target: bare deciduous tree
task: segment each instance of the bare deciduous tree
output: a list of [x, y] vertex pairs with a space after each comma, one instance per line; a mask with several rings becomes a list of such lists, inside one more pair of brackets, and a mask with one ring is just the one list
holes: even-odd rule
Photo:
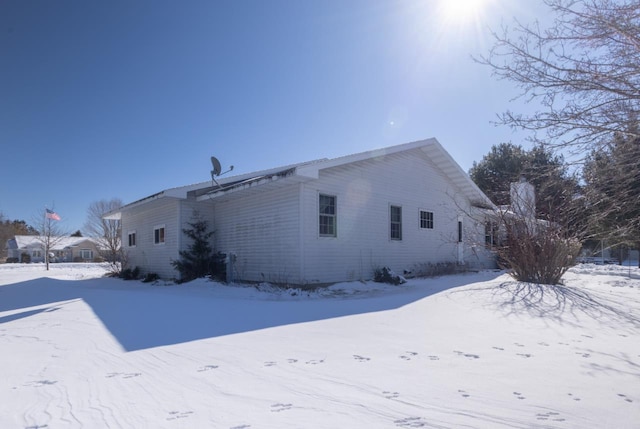
[[573, 151], [584, 154], [608, 139], [614, 132], [623, 133], [632, 138], [640, 137], [629, 124], [640, 115], [640, 3], [636, 0], [544, 0], [555, 18], [546, 29], [537, 21], [532, 24], [515, 23], [513, 28], [503, 27], [502, 32], [494, 32], [495, 44], [488, 54], [476, 60], [491, 67], [494, 75], [501, 79], [512, 81], [521, 89], [520, 98], [527, 102], [537, 102], [542, 108], [531, 115], [508, 111], [500, 116], [499, 122], [517, 128], [533, 131], [533, 140], [557, 147], [570, 147]]
[[121, 236], [121, 221], [118, 219], [104, 219], [102, 216], [111, 211], [119, 209], [122, 205], [122, 201], [116, 197], [110, 200], [101, 200], [91, 203], [87, 211], [87, 220], [84, 226], [84, 232], [98, 242], [101, 250], [101, 254], [110, 265], [113, 273], [120, 273], [122, 259]]
[[60, 217], [52, 210], [45, 209], [44, 213], [34, 216], [34, 223], [38, 232], [37, 239], [41, 244], [44, 251], [44, 257], [46, 270], [49, 271], [50, 254], [55, 245], [61, 242], [68, 233], [63, 228], [60, 224]]

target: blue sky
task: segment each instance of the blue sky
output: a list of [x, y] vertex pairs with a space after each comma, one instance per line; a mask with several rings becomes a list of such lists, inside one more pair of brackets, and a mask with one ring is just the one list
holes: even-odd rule
[[224, 168], [234, 164], [236, 174], [325, 157], [330, 158], [435, 136], [466, 171], [497, 143], [508, 141], [526, 145], [525, 136], [491, 124], [496, 114], [510, 107], [509, 100], [518, 93], [511, 83], [495, 81], [488, 68], [472, 62], [471, 56], [486, 53], [491, 44], [488, 27], [496, 29], [516, 17], [528, 23], [545, 10], [536, 2], [513, 0], [480, 0], [476, 16], [466, 16], [471, 7], [446, 15], [444, 6], [455, 0], [391, 0], [147, 1], [34, 1], [6, 0], [0, 3], [0, 145], [2, 152], [0, 175], [0, 211], [7, 218], [34, 221], [47, 205], [64, 218], [60, 226], [71, 232], [82, 228], [90, 202], [117, 197], [127, 203], [164, 189], [209, 180], [211, 155], [220, 158]]

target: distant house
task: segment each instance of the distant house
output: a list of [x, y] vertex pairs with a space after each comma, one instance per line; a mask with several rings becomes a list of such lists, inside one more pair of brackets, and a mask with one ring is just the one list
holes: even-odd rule
[[485, 247], [485, 226], [475, 215], [494, 205], [434, 138], [332, 159], [324, 159], [261, 171], [165, 190], [124, 206], [105, 217], [121, 219], [123, 245], [130, 266], [168, 278], [179, 276], [170, 264], [189, 243], [183, 231], [196, 210], [209, 222], [214, 249], [227, 255], [233, 263], [232, 272], [234, 281], [266, 281], [299, 285], [319, 284], [372, 279], [375, 268], [388, 267], [400, 273], [425, 264], [452, 263], [481, 268], [495, 266], [495, 258]]
[[[93, 239], [85, 237], [54, 237], [50, 240], [53, 244], [50, 250], [50, 262], [89, 262], [99, 257], [99, 248], [97, 244]], [[45, 250], [42, 238], [38, 236], [16, 235], [14, 238], [7, 240], [7, 261], [26, 262], [44, 262], [45, 258]]]

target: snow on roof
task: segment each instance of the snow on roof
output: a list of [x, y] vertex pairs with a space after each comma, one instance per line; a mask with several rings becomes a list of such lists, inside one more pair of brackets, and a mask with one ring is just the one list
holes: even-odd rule
[[[51, 243], [53, 243], [50, 250], [62, 250], [67, 248], [76, 247], [82, 243], [88, 241], [95, 245], [99, 245], [92, 238], [86, 237], [72, 237], [62, 236], [60, 237], [51, 237]], [[39, 236], [17, 235], [14, 237], [18, 249], [33, 247], [41, 247], [45, 237]]]
[[182, 198], [192, 195], [201, 198], [215, 194], [225, 193], [232, 190], [274, 181], [283, 177], [299, 176], [313, 179], [318, 177], [319, 171], [325, 169], [414, 149], [422, 149], [432, 160], [434, 165], [476, 205], [482, 207], [494, 207], [494, 205], [469, 177], [434, 137], [423, 140], [376, 149], [330, 159], [324, 158], [243, 174], [216, 179], [216, 183], [209, 181], [178, 187], [170, 188], [135, 201], [105, 215], [105, 219], [119, 219], [123, 209], [130, 208], [152, 200], [165, 197]]

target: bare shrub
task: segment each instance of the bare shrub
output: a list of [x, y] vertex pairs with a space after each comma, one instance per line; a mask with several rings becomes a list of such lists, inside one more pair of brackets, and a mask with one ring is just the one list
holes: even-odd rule
[[434, 263], [427, 262], [423, 263], [418, 263], [413, 266], [409, 276], [414, 277], [434, 277], [446, 275], [456, 274], [463, 271], [466, 271], [467, 267], [454, 262], [442, 262]]
[[517, 280], [530, 283], [555, 285], [560, 283], [561, 278], [570, 267], [575, 265], [581, 246], [578, 240], [574, 238], [567, 238], [561, 228], [552, 224], [543, 224], [538, 221], [533, 223], [525, 219], [504, 217], [502, 222], [506, 233], [504, 239], [496, 248], [499, 263], [501, 267], [509, 270], [511, 275]]

